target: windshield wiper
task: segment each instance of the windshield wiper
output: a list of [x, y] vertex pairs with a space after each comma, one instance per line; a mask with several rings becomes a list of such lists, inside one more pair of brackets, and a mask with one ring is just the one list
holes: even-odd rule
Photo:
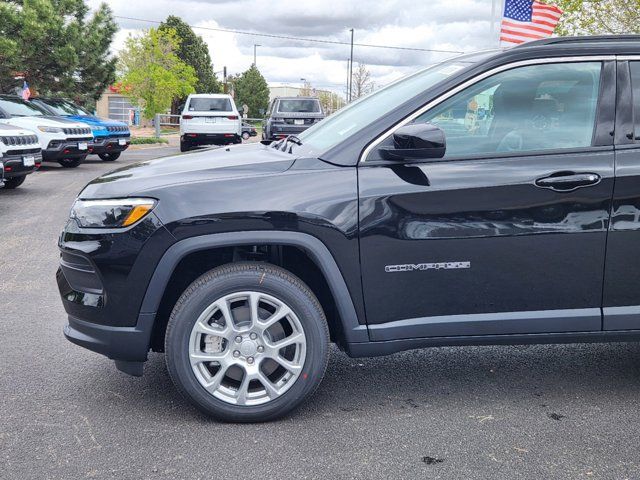
[[297, 136], [293, 135], [290, 135], [286, 137], [285, 141], [286, 141], [285, 143], [290, 141], [295, 144], [299, 146], [303, 145], [302, 144], [302, 142]]
[[[296, 145], [301, 146], [302, 142], [297, 136], [293, 135], [288, 135], [288, 136], [280, 140], [275, 143], [274, 147], [281, 151], [286, 152], [287, 150], [287, 146], [290, 142]], [[288, 153], [292, 153], [292, 147], [290, 147]]]

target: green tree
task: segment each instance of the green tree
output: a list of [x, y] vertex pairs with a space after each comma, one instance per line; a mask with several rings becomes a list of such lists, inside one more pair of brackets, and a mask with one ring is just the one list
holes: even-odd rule
[[245, 104], [249, 107], [248, 116], [255, 118], [259, 116], [261, 109], [264, 113], [267, 110], [269, 101], [269, 89], [266, 81], [255, 65], [252, 65], [249, 69], [242, 73], [239, 77], [233, 78], [232, 82], [235, 95], [235, 101], [238, 108]]
[[100, 5], [94, 14], [89, 17], [89, 9], [83, 0], [5, 0], [0, 3], [0, 91], [10, 92], [22, 83], [14, 79], [15, 73], [24, 73], [31, 89], [41, 94], [70, 97], [90, 105], [115, 78], [115, 59], [108, 53], [117, 28], [111, 11], [106, 4]]
[[197, 79], [194, 69], [180, 60], [176, 53], [179, 43], [175, 33], [172, 29], [165, 29], [161, 30], [152, 28], [139, 37], [129, 36], [124, 48], [120, 53], [119, 69], [121, 76], [121, 91], [130, 98], [133, 103], [141, 107], [145, 118], [150, 119], [159, 113], [163, 113], [170, 109], [173, 98], [181, 98], [195, 92], [195, 87]]
[[328, 115], [333, 113], [341, 108], [345, 105], [345, 101], [341, 96], [336, 93], [328, 91], [319, 91], [317, 95], [320, 102], [322, 106], [324, 112]]
[[617, 34], [635, 34], [640, 33], [640, 0], [556, 0], [555, 2], [564, 12], [560, 22], [556, 29], [556, 33], [563, 35]]
[[191, 27], [181, 19], [175, 16], [169, 16], [159, 27], [160, 30], [168, 30], [173, 29], [176, 35], [178, 42], [178, 46], [175, 52], [179, 59], [194, 68], [198, 81], [195, 87], [196, 93], [217, 93], [221, 91], [221, 86], [217, 79], [213, 69], [213, 66], [207, 43], [200, 36], [195, 34]]

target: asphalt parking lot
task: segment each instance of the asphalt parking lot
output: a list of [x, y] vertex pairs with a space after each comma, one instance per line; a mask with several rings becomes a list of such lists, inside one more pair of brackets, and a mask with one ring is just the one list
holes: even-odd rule
[[287, 419], [269, 424], [242, 425], [220, 424], [204, 418], [177, 394], [167, 375], [163, 355], [151, 354], [142, 379], [119, 373], [108, 359], [66, 342], [61, 332], [66, 319], [54, 281], [58, 258], [56, 240], [74, 197], [90, 179], [118, 166], [176, 152], [174, 146], [126, 152], [115, 164], [92, 159], [73, 171], [46, 165], [15, 191], [0, 191], [0, 414], [0, 479], [183, 479], [418, 478], [439, 479], [594, 478], [611, 479], [640, 478], [640, 344], [439, 348], [401, 353], [389, 357], [352, 359], [334, 348], [325, 379], [315, 396]]

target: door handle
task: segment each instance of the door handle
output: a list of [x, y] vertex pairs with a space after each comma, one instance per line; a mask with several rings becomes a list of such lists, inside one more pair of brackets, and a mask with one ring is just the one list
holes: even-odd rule
[[546, 188], [558, 191], [566, 192], [575, 190], [582, 187], [592, 186], [598, 184], [601, 179], [600, 174], [592, 173], [557, 172], [546, 177], [540, 178], [535, 181], [535, 185], [541, 188]]

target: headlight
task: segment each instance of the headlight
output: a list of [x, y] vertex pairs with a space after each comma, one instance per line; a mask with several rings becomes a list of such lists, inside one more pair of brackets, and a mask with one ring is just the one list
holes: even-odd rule
[[156, 200], [147, 198], [126, 198], [124, 199], [86, 200], [76, 200], [72, 207], [70, 216], [77, 221], [80, 227], [87, 228], [112, 228], [127, 227], [132, 225], [146, 216], [156, 205]]
[[58, 127], [44, 126], [37, 126], [38, 130], [48, 133], [61, 133], [63, 132], [62, 128]]

